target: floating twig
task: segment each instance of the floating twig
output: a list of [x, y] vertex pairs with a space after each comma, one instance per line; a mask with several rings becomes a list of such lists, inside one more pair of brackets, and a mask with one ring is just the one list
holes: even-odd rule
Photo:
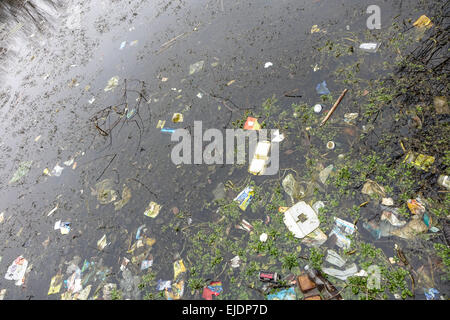
[[96, 180], [97, 181], [102, 177], [105, 172], [111, 164], [113, 160], [114, 160], [117, 155], [118, 154], [114, 154], [113, 158], [110, 160], [108, 164], [104, 169], [101, 174]]
[[345, 89], [340, 96], [328, 113], [324, 119], [322, 121], [320, 125], [321, 126], [325, 124], [337, 107], [340, 103], [343, 98], [348, 90], [349, 89]]

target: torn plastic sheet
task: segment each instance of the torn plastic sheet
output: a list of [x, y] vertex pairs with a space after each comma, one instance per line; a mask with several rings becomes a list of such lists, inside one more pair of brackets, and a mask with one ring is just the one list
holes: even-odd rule
[[78, 292], [82, 290], [81, 279], [81, 271], [82, 270], [78, 269], [66, 280], [64, 280], [65, 287], [67, 288], [70, 293], [74, 293]]
[[9, 182], [9, 183], [13, 183], [18, 181], [29, 172], [30, 169], [32, 164], [32, 161], [25, 161], [20, 164], [19, 167]]
[[24, 284], [25, 276], [26, 271], [28, 266], [28, 261], [22, 256], [18, 256], [8, 268], [5, 277], [5, 279], [10, 280], [15, 280], [15, 286], [19, 286]]
[[122, 192], [122, 199], [116, 202], [114, 202], [115, 210], [115, 211], [119, 210], [128, 203], [132, 196], [131, 191], [127, 186], [124, 186], [124, 188]]
[[301, 189], [299, 184], [294, 177], [293, 174], [289, 173], [283, 180], [282, 182], [282, 186], [284, 190], [290, 197], [292, 202], [294, 202], [294, 200], [304, 194], [303, 193]]
[[328, 238], [326, 234], [319, 228], [318, 228], [309, 234], [304, 238], [303, 238], [301, 242], [309, 247], [318, 247], [322, 245]]
[[377, 194], [381, 196], [381, 197], [385, 197], [385, 189], [374, 181], [373, 181], [369, 179], [363, 186], [362, 190], [360, 191], [364, 194], [368, 195]]
[[59, 177], [64, 169], [64, 167], [60, 167], [57, 163], [53, 169], [52, 168], [51, 175], [58, 177]]
[[329, 263], [341, 268], [345, 265], [346, 261], [336, 252], [335, 251], [330, 249], [330, 250], [327, 251], [327, 255], [325, 259], [325, 261], [329, 262]]
[[327, 85], [326, 81], [322, 81], [324, 82], [317, 84], [316, 88], [316, 92], [320, 95], [325, 95], [330, 94], [330, 92], [328, 88], [327, 89]]
[[335, 223], [334, 227], [330, 233], [329, 236], [330, 236], [334, 234], [336, 236], [337, 240], [336, 244], [340, 247], [343, 248], [349, 248], [351, 243], [351, 240], [346, 236], [353, 234], [356, 228], [355, 225], [352, 224], [346, 221], [339, 218], [335, 218]]
[[325, 184], [326, 181], [331, 173], [334, 169], [334, 165], [332, 164], [322, 170], [319, 174], [319, 180], [323, 183], [321, 184]]
[[189, 75], [191, 75], [203, 69], [204, 61], [202, 60], [190, 65], [189, 70]]
[[117, 195], [116, 191], [112, 189], [114, 185], [113, 181], [110, 179], [106, 179], [97, 183], [95, 186], [95, 190], [92, 190], [92, 195], [96, 195], [97, 197], [98, 202], [102, 204], [107, 204], [116, 200], [117, 196]]
[[383, 211], [381, 218], [382, 221], [385, 220], [387, 221], [394, 226], [400, 227], [405, 225], [406, 223], [406, 221], [402, 221], [398, 219], [396, 215], [392, 212], [388, 211]]
[[352, 263], [348, 268], [344, 270], [340, 270], [333, 268], [322, 268], [322, 271], [328, 275], [332, 276], [341, 280], [346, 281], [348, 277], [350, 277], [357, 273], [358, 269], [355, 263]]

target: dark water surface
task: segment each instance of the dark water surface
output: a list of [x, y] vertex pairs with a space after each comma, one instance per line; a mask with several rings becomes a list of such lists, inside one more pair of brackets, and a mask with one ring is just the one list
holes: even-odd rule
[[[85, 259], [102, 259], [101, 265], [111, 269], [106, 282], [121, 284], [120, 261], [126, 255], [130, 235], [134, 239], [137, 228], [145, 223], [151, 237], [157, 240], [151, 250], [158, 279], [172, 279], [174, 254], [186, 252], [186, 239], [182, 232], [161, 232], [161, 228], [174, 220], [173, 207], [189, 213], [182, 225], [210, 221], [211, 210], [202, 205], [213, 200], [212, 190], [221, 182], [238, 180], [248, 175], [247, 168], [228, 165], [185, 165], [178, 167], [171, 162], [170, 155], [173, 145], [168, 134], [156, 128], [157, 120], [166, 120], [166, 127], [192, 129], [194, 120], [203, 122], [203, 128], [231, 128], [231, 122], [242, 117], [245, 109], [259, 108], [264, 100], [275, 94], [281, 107], [288, 110], [294, 99], [283, 97], [283, 92], [299, 88], [300, 101], [313, 105], [319, 101], [314, 86], [325, 79], [336, 99], [342, 89], [335, 86], [327, 73], [335, 67], [319, 59], [316, 44], [325, 37], [341, 37], [351, 30], [363, 36], [368, 33], [366, 8], [375, 2], [370, 0], [300, 1], [157, 1], [85, 0], [56, 6], [45, 14], [39, 30], [28, 21], [18, 31], [3, 38], [3, 48], [0, 101], [0, 212], [5, 212], [0, 233], [0, 289], [7, 288], [5, 299], [59, 299], [61, 294], [47, 295], [50, 280], [60, 269], [67, 280], [66, 269], [73, 257], [80, 256], [79, 267]], [[102, 136], [90, 119], [102, 109], [127, 102], [130, 109], [137, 104], [139, 90], [150, 102], [140, 101], [139, 114], [119, 123], [108, 137]], [[115, 211], [113, 203], [102, 205], [92, 193], [95, 183], [112, 178], [119, 199], [125, 185], [131, 190], [132, 198], [122, 209]], [[393, 18], [416, 17], [416, 1], [376, 1], [382, 11], [382, 23], [390, 24]], [[4, 279], [7, 268], [18, 255], [23, 255], [32, 266], [23, 287]], [[280, 169], [293, 167], [300, 171], [304, 165], [283, 154], [294, 142], [286, 140], [280, 147]], [[22, 161], [32, 161], [31, 170], [16, 184], [7, 183]], [[163, 206], [155, 220], [143, 215], [150, 200]], [[198, 92], [207, 92], [231, 101], [237, 110], [231, 114], [218, 100], [206, 94], [198, 99]], [[65, 236], [52, 228], [57, 220], [71, 221], [71, 232]], [[57, 163], [64, 168], [60, 177], [43, 175], [45, 167], [51, 171]], [[188, 66], [203, 59], [203, 70], [190, 75]], [[113, 91], [104, 91], [109, 79], [119, 76], [119, 84]], [[97, 249], [97, 243], [104, 233], [110, 243], [102, 252]], [[175, 124], [170, 121], [175, 111], [184, 114], [184, 122]], [[118, 118], [112, 110], [103, 128], [109, 128]], [[348, 152], [349, 142], [338, 137], [342, 153]], [[328, 32], [311, 35], [312, 25], [317, 25]], [[71, 159], [78, 163], [74, 170], [62, 163]], [[373, 73], [363, 67], [360, 74], [375, 78]], [[11, 29], [17, 23], [11, 17], [5, 19]], [[257, 184], [273, 177], [254, 177]], [[128, 298], [139, 299], [143, 296], [138, 292]], [[317, 63], [322, 68], [314, 73], [312, 66]], [[58, 209], [48, 218], [47, 214], [57, 205]], [[264, 69], [264, 63], [271, 61], [272, 67]], [[190, 298], [190, 290], [185, 289], [185, 298]], [[175, 37], [170, 46], [162, 46]], [[380, 35], [383, 30], [370, 31]], [[125, 84], [128, 91], [124, 98]]]

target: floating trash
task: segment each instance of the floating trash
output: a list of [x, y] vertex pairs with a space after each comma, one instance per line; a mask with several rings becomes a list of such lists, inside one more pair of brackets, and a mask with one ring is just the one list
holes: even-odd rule
[[270, 141], [273, 142], [277, 143], [283, 141], [285, 137], [284, 138], [284, 134], [280, 134], [279, 130], [278, 129], [273, 132], [274, 138]]
[[323, 267], [322, 270], [325, 274], [332, 276], [341, 280], [346, 281], [348, 277], [354, 276], [357, 272], [358, 271], [357, 267], [355, 263], [352, 263], [347, 269], [343, 270], [341, 270], [333, 268], [329, 268]]
[[249, 222], [244, 219], [242, 219], [241, 224], [235, 227], [237, 227], [237, 228], [245, 231], [250, 232], [252, 231], [253, 227]]
[[235, 202], [236, 200], [239, 204], [239, 208], [244, 211], [246, 210], [252, 199], [254, 194], [253, 189], [253, 187], [249, 186], [248, 185], [245, 189], [240, 192], [234, 200]]
[[325, 95], [330, 94], [330, 92], [327, 87], [326, 81], [322, 81], [324, 82], [317, 84], [316, 88], [316, 92], [320, 95]]
[[273, 64], [272, 62], [266, 62], [264, 66], [264, 68], [268, 68], [274, 65]]
[[51, 173], [51, 175], [58, 177], [59, 177], [64, 169], [64, 167], [62, 167], [57, 164], [52, 170]]
[[61, 222], [61, 220], [60, 220], [56, 222], [54, 226], [54, 230], [60, 230], [61, 234], [68, 234], [70, 231], [70, 223], [68, 222]]
[[237, 268], [241, 265], [240, 264], [241, 261], [239, 256], [237, 256], [233, 257], [230, 261], [232, 269], [233, 268]]
[[337, 239], [336, 243], [339, 247], [344, 248], [349, 248], [351, 243], [351, 241], [347, 236], [351, 235], [355, 232], [356, 228], [356, 226], [346, 221], [339, 218], [335, 218], [335, 224], [331, 232], [330, 231], [329, 237], [333, 235], [335, 235]]
[[307, 204], [303, 201], [297, 203], [284, 213], [283, 221], [289, 230], [293, 233], [295, 238], [303, 238], [310, 233], [315, 230], [319, 226], [320, 222], [314, 210]]
[[377, 194], [382, 197], [384, 197], [386, 196], [385, 189], [377, 183], [376, 182], [369, 179], [368, 179], [366, 183], [363, 186], [361, 191], [362, 193], [371, 196], [369, 195]]
[[105, 92], [112, 90], [117, 86], [119, 81], [119, 77], [118, 76], [114, 76], [108, 81], [107, 85], [104, 89]]
[[258, 119], [252, 117], [248, 117], [244, 125], [244, 130], [259, 130], [261, 129], [261, 125], [258, 123]]
[[332, 141], [328, 141], [326, 145], [327, 149], [332, 150], [335, 148], [335, 143]]
[[97, 244], [97, 248], [100, 250], [102, 250], [106, 247], [107, 243], [106, 237], [105, 233], [100, 240], [98, 240]]
[[261, 242], [266, 242], [268, 238], [268, 237], [267, 233], [263, 233], [259, 236], [261, 237], [259, 238]]
[[183, 115], [180, 113], [174, 113], [172, 117], [172, 122], [176, 123], [183, 122]]
[[375, 53], [378, 49], [380, 45], [379, 43], [363, 43], [358, 47], [363, 51], [369, 52], [371, 53]]
[[182, 259], [178, 259], [180, 260], [175, 261], [173, 265], [174, 271], [174, 280], [176, 280], [180, 274], [185, 273], [186, 271], [186, 267], [185, 269], [184, 263]]
[[10, 183], [14, 183], [18, 181], [28, 173], [31, 168], [33, 161], [25, 161], [20, 164], [19, 167], [9, 182]]
[[315, 113], [320, 113], [322, 110], [322, 106], [321, 104], [318, 104], [314, 105], [313, 109]]
[[212, 296], [218, 296], [223, 291], [222, 282], [218, 281], [213, 281], [206, 287], [204, 289], [202, 295], [203, 298], [207, 300], [212, 300]]
[[164, 126], [166, 121], [164, 120], [158, 120], [158, 123], [156, 127], [157, 128], [163, 129]]
[[59, 293], [63, 282], [61, 274], [58, 274], [51, 278], [50, 286], [48, 291], [48, 295]]
[[120, 201], [114, 202], [115, 210], [116, 211], [122, 209], [130, 200], [132, 196], [131, 191], [131, 189], [126, 186], [124, 186], [124, 188], [122, 192], [122, 198]]
[[22, 255], [18, 257], [13, 261], [13, 262], [8, 268], [5, 277], [6, 280], [16, 280], [15, 284], [16, 286], [20, 286], [24, 284], [25, 280], [25, 274], [28, 266], [28, 262]]
[[103, 204], [107, 204], [112, 202], [116, 200], [117, 196], [117, 195], [116, 191], [112, 189], [114, 185], [113, 181], [110, 179], [106, 179], [97, 183], [95, 186], [95, 190], [92, 190], [92, 195], [97, 195], [97, 199], [99, 203]]
[[432, 24], [430, 19], [425, 15], [421, 15], [412, 25], [419, 28], [430, 27], [434, 24]]
[[159, 206], [156, 202], [151, 201], [148, 206], [144, 213], [144, 215], [145, 215], [149, 217], [154, 218], [159, 214], [161, 208], [160, 204]]
[[348, 113], [344, 114], [344, 122], [349, 123], [347, 124], [351, 124], [355, 122], [353, 121], [356, 120], [358, 118], [359, 114], [357, 113]]
[[189, 70], [189, 75], [191, 75], [202, 70], [204, 63], [204, 61], [202, 60], [190, 65]]

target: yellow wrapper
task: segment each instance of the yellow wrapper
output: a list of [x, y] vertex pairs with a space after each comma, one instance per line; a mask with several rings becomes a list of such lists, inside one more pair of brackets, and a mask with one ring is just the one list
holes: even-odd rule
[[60, 290], [62, 285], [62, 275], [58, 274], [60, 275], [55, 275], [51, 280], [50, 287], [48, 293], [48, 295], [59, 293]]

